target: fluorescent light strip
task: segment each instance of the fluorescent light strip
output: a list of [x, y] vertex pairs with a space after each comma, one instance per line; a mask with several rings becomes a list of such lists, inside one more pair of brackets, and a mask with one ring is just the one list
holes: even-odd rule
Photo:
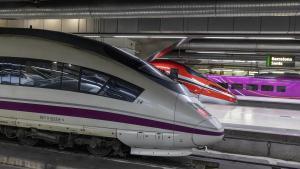
[[255, 40], [294, 40], [297, 38], [293, 37], [224, 37], [226, 36], [222, 37], [223, 36], [217, 37], [213, 37], [207, 36], [209, 37], [203, 37], [201, 38], [208, 39], [227, 39], [242, 40], [246, 39]]
[[[149, 38], [164, 39], [184, 39], [188, 37], [182, 36], [152, 36], [136, 35], [116, 35], [111, 37], [118, 38], [146, 38], [144, 39]], [[102, 36], [98, 35], [85, 35], [82, 37], [93, 38], [99, 38]]]
[[242, 70], [235, 70], [232, 72], [237, 72], [242, 73], [246, 71]]
[[[242, 60], [234, 60], [220, 59], [221, 60], [213, 59], [205, 59], [212, 62], [219, 62], [226, 63], [224, 62], [232, 63], [230, 62], [241, 63], [247, 63], [245, 62], [251, 63], [255, 63], [259, 61], [253, 61], [255, 60], [250, 61]], [[206, 60], [204, 59], [195, 59], [198, 60]]]
[[231, 69], [210, 69], [213, 71], [220, 71], [229, 72], [234, 70]]
[[233, 62], [240, 63], [245, 63], [247, 61], [241, 60], [233, 60]]
[[112, 37], [117, 38], [155, 38], [159, 39], [163, 38], [168, 39], [184, 39], [188, 37], [184, 36], [156, 36], [152, 35], [148, 36], [144, 35], [117, 35]]
[[193, 53], [206, 54], [226, 54], [226, 52], [212, 51], [186, 51], [189, 52]]
[[98, 35], [85, 35], [82, 37], [93, 38], [100, 38], [102, 36]]
[[207, 54], [223, 54], [238, 55], [254, 55], [258, 53], [253, 52], [235, 52], [219, 51], [200, 51], [188, 50], [185, 52], [192, 53]]
[[252, 52], [229, 52], [225, 54], [239, 55], [255, 55], [258, 53]]

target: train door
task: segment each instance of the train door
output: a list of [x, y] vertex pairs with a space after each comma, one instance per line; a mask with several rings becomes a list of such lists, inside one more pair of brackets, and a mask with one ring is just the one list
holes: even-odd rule
[[175, 115], [176, 93], [152, 92], [147, 92], [147, 98], [152, 98], [147, 100], [142, 97], [137, 99], [133, 105], [130, 108], [136, 112], [139, 112], [139, 116], [142, 118], [139, 121], [139, 126], [133, 127], [128, 126], [128, 130], [118, 130], [118, 138], [126, 144], [135, 147], [160, 148], [169, 148], [173, 147], [174, 142], [173, 129]]

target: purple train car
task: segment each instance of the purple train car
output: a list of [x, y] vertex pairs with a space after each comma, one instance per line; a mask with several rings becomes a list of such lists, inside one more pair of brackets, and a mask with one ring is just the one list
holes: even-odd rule
[[300, 99], [300, 75], [286, 75], [262, 74], [264, 75], [250, 76], [236, 76], [214, 75], [205, 75], [210, 79], [216, 82], [236, 95], [245, 96], [267, 97], [287, 99]]

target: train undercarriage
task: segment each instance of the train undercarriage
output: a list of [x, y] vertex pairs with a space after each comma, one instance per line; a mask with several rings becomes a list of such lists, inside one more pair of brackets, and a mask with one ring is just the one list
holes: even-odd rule
[[9, 139], [14, 139], [18, 140], [20, 144], [32, 146], [38, 145], [37, 144], [42, 141], [48, 144], [52, 144], [58, 145], [58, 149], [73, 148], [79, 146], [85, 146], [89, 153], [96, 156], [117, 156], [124, 157], [130, 154], [130, 147], [125, 145], [115, 138], [97, 137], [91, 136], [81, 135], [74, 133], [69, 133], [57, 132], [41, 130], [33, 128], [25, 128], [0, 125], [0, 134]]

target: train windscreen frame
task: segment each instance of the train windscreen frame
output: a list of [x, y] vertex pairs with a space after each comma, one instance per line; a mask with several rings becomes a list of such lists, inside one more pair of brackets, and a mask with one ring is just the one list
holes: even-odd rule
[[115, 47], [110, 46], [106, 45], [108, 46], [105, 46], [104, 50], [108, 52], [111, 58], [129, 67], [133, 68], [133, 69], [146, 75], [151, 79], [156, 82], [169, 89], [177, 93], [185, 95], [188, 95], [189, 91], [179, 83], [174, 81], [159, 71], [159, 70], [152, 66], [148, 63], [135, 56], [120, 49]]

